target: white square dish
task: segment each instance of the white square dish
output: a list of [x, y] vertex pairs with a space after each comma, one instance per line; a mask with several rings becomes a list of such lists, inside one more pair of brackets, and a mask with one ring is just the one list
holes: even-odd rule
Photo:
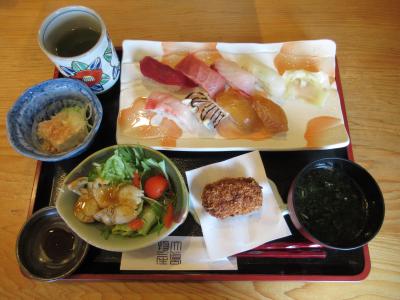
[[[339, 95], [337, 90], [335, 78], [335, 60], [336, 46], [334, 42], [329, 40], [321, 40], [266, 44], [244, 43], [204, 43], [127, 40], [123, 42], [123, 52], [121, 76], [121, 88], [116, 138], [118, 144], [130, 144], [137, 143], [163, 150], [202, 151], [259, 150], [272, 150], [281, 151], [290, 150], [329, 149], [343, 147], [349, 145], [349, 138], [344, 124]], [[286, 64], [286, 68], [293, 68], [289, 71], [312, 72], [322, 75], [329, 79], [325, 99], [323, 105], [315, 105], [296, 96], [287, 101], [288, 88], [286, 88], [285, 99], [269, 97], [284, 110], [287, 117], [288, 131], [263, 139], [256, 140], [248, 138], [224, 138], [217, 134], [211, 137], [194, 136], [185, 132], [171, 144], [164, 144], [160, 138], [148, 138], [139, 136], [128, 128], [121, 126], [121, 112], [130, 108], [137, 99], [149, 96], [151, 92], [158, 91], [157, 84], [148, 85], [140, 70], [139, 61], [146, 56], [151, 56], [159, 60], [172, 53], [195, 53], [205, 49], [216, 51], [225, 59], [233, 61], [242, 67], [257, 62], [267, 67], [281, 77], [288, 77], [280, 68]], [[185, 94], [168, 91], [174, 96], [180, 99], [185, 99]], [[301, 86], [306, 78], [295, 79]], [[279, 58], [281, 65], [276, 64]], [[293, 67], [288, 66], [294, 61]]]

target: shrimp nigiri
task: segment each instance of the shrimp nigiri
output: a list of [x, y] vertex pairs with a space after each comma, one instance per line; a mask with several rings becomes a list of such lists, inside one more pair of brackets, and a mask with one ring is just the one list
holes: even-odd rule
[[174, 69], [169, 66], [164, 64], [149, 56], [145, 56], [140, 62], [140, 69], [143, 75], [163, 84], [172, 85], [182, 87], [194, 87], [197, 85], [187, 77], [180, 72]]

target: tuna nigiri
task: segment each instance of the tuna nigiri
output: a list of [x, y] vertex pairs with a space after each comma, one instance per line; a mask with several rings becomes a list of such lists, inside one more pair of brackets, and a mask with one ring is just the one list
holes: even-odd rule
[[205, 89], [212, 98], [219, 92], [224, 89], [226, 81], [220, 74], [213, 70], [205, 63], [199, 59], [193, 54], [189, 54], [176, 65], [176, 70], [178, 70]]
[[193, 87], [197, 86], [193, 81], [180, 72], [168, 66], [149, 56], [145, 56], [140, 62], [140, 69], [143, 75], [163, 84], [178, 86], [183, 87]]
[[255, 91], [257, 79], [254, 75], [247, 71], [241, 68], [237, 63], [222, 58], [217, 60], [214, 64], [214, 68], [217, 70], [220, 75], [222, 75], [229, 84], [231, 86], [244, 92], [249, 95], [252, 95]]
[[169, 118], [176, 122], [179, 126], [191, 134], [202, 136], [209, 135], [212, 133], [204, 124], [200, 122], [190, 108], [184, 104], [178, 99], [167, 93], [157, 92], [153, 92], [147, 99], [145, 109], [150, 110]]

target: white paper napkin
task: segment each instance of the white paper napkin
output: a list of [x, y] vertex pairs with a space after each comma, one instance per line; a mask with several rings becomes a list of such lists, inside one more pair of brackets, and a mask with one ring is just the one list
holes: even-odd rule
[[[291, 233], [280, 210], [268, 181], [259, 151], [254, 151], [228, 160], [206, 166], [186, 172], [187, 179], [189, 187], [191, 203], [200, 221], [201, 226], [209, 257], [213, 260], [224, 258], [251, 249], [269, 241], [288, 236]], [[216, 181], [225, 177], [253, 177], [262, 188], [263, 201], [262, 208], [257, 211], [247, 215], [231, 217], [222, 220], [212, 216], [203, 208], [201, 198], [202, 191], [206, 184]]]
[[120, 268], [122, 270], [166, 270], [170, 271], [187, 270], [238, 270], [236, 257], [222, 259], [217, 261], [212, 261], [208, 256], [203, 237], [183, 236], [169, 236], [156, 244], [139, 250], [131, 251], [122, 253]]

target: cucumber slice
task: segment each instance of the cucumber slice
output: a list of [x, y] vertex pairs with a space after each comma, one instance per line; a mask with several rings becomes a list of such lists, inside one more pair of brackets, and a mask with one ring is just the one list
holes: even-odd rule
[[141, 217], [144, 222], [144, 224], [142, 228], [138, 230], [138, 233], [141, 235], [147, 235], [151, 228], [157, 221], [157, 217], [154, 211], [150, 206], [146, 206], [143, 211], [142, 217]]

